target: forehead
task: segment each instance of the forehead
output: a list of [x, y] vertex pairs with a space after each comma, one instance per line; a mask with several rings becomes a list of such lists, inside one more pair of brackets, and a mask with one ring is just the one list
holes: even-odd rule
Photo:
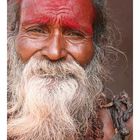
[[92, 23], [95, 16], [95, 13], [93, 5], [91, 0], [22, 0], [21, 5], [21, 22], [39, 21], [37, 20], [42, 19], [43, 19], [44, 23], [46, 18], [46, 22], [50, 19], [62, 19], [62, 20], [67, 18], [67, 20], [72, 20], [78, 23], [85, 24], [90, 24]]

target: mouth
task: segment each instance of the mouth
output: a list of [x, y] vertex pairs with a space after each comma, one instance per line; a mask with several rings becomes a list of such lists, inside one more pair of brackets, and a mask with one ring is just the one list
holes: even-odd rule
[[36, 75], [41, 78], [50, 80], [55, 81], [61, 81], [71, 79], [76, 79], [76, 76], [75, 75], [71, 73], [63, 74], [57, 73], [59, 74], [55, 73], [57, 74], [52, 74], [48, 73], [50, 74], [43, 73], [41, 74]]
[[78, 82], [76, 78], [77, 77], [71, 74], [63, 75], [52, 75], [42, 74], [44, 75], [39, 75], [39, 76], [40, 79], [44, 79], [45, 80], [45, 84], [43, 85], [45, 85], [50, 89], [56, 88], [57, 87], [64, 83], [68, 83], [66, 82], [73, 80]]

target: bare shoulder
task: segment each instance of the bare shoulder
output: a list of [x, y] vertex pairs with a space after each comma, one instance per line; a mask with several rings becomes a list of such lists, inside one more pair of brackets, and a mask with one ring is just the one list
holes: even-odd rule
[[[104, 136], [102, 140], [111, 140], [111, 139], [115, 133], [115, 131], [113, 125], [112, 119], [110, 113], [108, 109], [101, 109], [99, 112], [99, 116], [102, 122], [103, 122], [103, 126], [105, 126], [103, 128]], [[99, 140], [101, 139], [96, 139]]]
[[[99, 116], [102, 121], [104, 125], [103, 129], [104, 135], [103, 139], [96, 139], [99, 140], [115, 140], [115, 136], [117, 133], [117, 129], [115, 129], [112, 118], [111, 114], [109, 110], [109, 109], [104, 108], [99, 111]], [[127, 140], [133, 140], [133, 117], [130, 117], [126, 123], [125, 122], [127, 129], [128, 127], [129, 132], [130, 131], [128, 136], [126, 136]], [[116, 140], [118, 140], [117, 138]]]
[[[133, 112], [133, 106], [128, 95], [125, 91], [122, 91], [120, 94], [111, 96], [109, 100], [108, 95], [105, 95], [99, 96], [99, 102], [97, 103], [99, 107], [98, 111], [99, 117], [103, 123], [104, 125], [103, 129], [104, 135], [103, 139], [101, 140], [132, 140], [133, 138], [133, 116], [132, 118]], [[100, 140], [99, 138], [98, 140]]]
[[[104, 135], [103, 139], [101, 140], [125, 140], [126, 137], [127, 139], [128, 140], [133, 140], [133, 118], [131, 112], [132, 114], [132, 106], [130, 106], [127, 108], [123, 105], [119, 106], [120, 103], [116, 102], [119, 103], [115, 106], [114, 107], [116, 108], [111, 108], [113, 111], [110, 110], [110, 106], [111, 107], [115, 104], [111, 103], [107, 104], [107, 107], [105, 104], [105, 107], [101, 108], [99, 112], [99, 117], [102, 121], [104, 125], [103, 129]], [[100, 140], [99, 138], [98, 140]], [[115, 114], [112, 114], [113, 113]], [[119, 135], [121, 136], [118, 136]], [[119, 137], [121, 138], [118, 138]]]

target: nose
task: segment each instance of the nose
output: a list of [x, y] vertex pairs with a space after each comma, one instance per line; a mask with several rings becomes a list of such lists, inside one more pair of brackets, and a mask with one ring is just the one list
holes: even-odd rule
[[45, 46], [42, 50], [42, 55], [47, 57], [48, 59], [52, 61], [56, 61], [66, 57], [67, 55], [67, 53], [65, 49], [65, 45], [62, 35], [58, 32], [56, 32], [51, 38], [47, 40]]

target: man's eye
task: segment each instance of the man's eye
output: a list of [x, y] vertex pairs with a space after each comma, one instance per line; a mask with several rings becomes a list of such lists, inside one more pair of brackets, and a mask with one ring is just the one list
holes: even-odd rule
[[42, 33], [46, 33], [45, 32], [43, 29], [39, 28], [30, 28], [32, 29], [28, 29], [27, 32]]
[[66, 31], [64, 34], [67, 36], [71, 37], [75, 37], [78, 38], [76, 37], [80, 38], [84, 38], [84, 34], [78, 31]]

